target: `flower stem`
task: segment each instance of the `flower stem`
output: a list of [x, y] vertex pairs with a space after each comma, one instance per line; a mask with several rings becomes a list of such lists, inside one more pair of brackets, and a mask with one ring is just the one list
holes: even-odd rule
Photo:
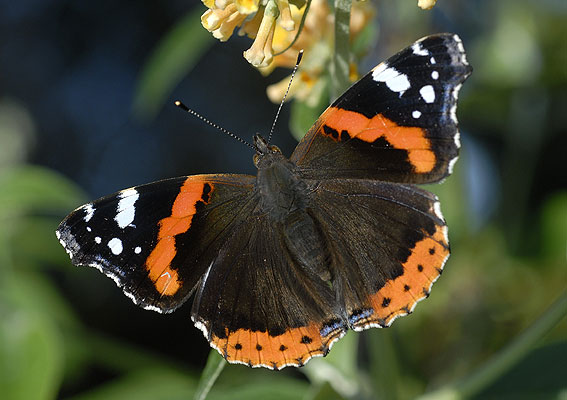
[[199, 382], [198, 387], [194, 395], [194, 400], [205, 400], [209, 392], [212, 388], [217, 379], [227, 363], [218, 353], [216, 350], [211, 350], [205, 367], [202, 374]]
[[335, 49], [333, 59], [333, 66], [331, 70], [331, 96], [335, 99], [350, 86], [349, 75], [350, 47], [350, 16], [352, 0], [334, 0], [335, 14]]

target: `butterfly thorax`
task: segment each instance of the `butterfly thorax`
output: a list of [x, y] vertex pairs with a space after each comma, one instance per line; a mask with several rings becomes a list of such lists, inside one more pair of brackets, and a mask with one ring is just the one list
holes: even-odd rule
[[264, 139], [260, 136], [256, 135], [253, 140], [258, 152], [254, 155], [254, 162], [258, 170], [256, 188], [260, 196], [260, 206], [262, 212], [268, 214], [269, 218], [276, 222], [284, 222], [292, 212], [305, 211], [308, 203], [308, 192], [306, 183], [299, 177], [297, 166], [292, 162], [286, 158], [276, 146], [268, 146]]
[[256, 188], [260, 197], [260, 211], [267, 216], [277, 228], [282, 230], [285, 244], [297, 262], [307, 270], [317, 275], [327, 282], [331, 276], [328, 268], [329, 253], [324, 243], [326, 243], [320, 228], [309, 212], [309, 195], [310, 191], [305, 181], [301, 179], [297, 166], [285, 157], [276, 146], [268, 147], [264, 139], [256, 134], [255, 143], [258, 151], [253, 160], [258, 169]]

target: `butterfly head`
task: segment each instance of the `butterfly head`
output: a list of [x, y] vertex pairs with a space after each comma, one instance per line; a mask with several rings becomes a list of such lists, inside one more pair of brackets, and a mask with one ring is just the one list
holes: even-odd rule
[[272, 145], [270, 146], [266, 140], [260, 135], [256, 134], [253, 139], [254, 148], [256, 149], [256, 153], [253, 158], [255, 166], [258, 168], [264, 167], [272, 163], [274, 160], [283, 158], [281, 150], [276, 146]]

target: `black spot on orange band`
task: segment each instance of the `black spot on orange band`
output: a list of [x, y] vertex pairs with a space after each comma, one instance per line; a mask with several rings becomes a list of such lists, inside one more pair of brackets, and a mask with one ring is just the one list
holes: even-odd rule
[[279, 335], [271, 335], [267, 332], [255, 331], [244, 329], [240, 329], [234, 332], [226, 332], [225, 337], [221, 338], [213, 334], [210, 342], [223, 356], [227, 361], [241, 363], [251, 366], [263, 365], [273, 369], [279, 369], [288, 365], [300, 366], [313, 357], [319, 355], [326, 355], [332, 342], [339, 339], [344, 333], [345, 329], [336, 329], [323, 332], [328, 332], [328, 336], [322, 336], [322, 331], [318, 325], [314, 323], [307, 326], [289, 329]]

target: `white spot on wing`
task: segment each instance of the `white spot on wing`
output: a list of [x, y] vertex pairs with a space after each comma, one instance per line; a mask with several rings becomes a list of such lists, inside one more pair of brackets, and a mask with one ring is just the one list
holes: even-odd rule
[[94, 214], [95, 209], [94, 209], [93, 205], [89, 203], [83, 206], [83, 210], [85, 211], [84, 221], [88, 223], [92, 218]]
[[123, 249], [122, 241], [117, 238], [113, 238], [108, 242], [108, 246], [114, 255], [118, 255], [122, 253]]
[[457, 45], [457, 47], [459, 51], [461, 54], [461, 61], [463, 64], [468, 65], [468, 61], [467, 61], [464, 47], [462, 41], [458, 35], [454, 35], [453, 38]]
[[97, 237], [94, 238], [94, 241], [98, 244], [100, 244], [102, 240], [101, 239], [101, 238], [97, 236]]
[[431, 57], [430, 60], [430, 62], [432, 65], [437, 63], [436, 62], [436, 61], [434, 57]]
[[[71, 246], [68, 245], [67, 241], [63, 239], [61, 232], [58, 230], [56, 230], [56, 236], [60, 243], [62, 245], [66, 252], [69, 256], [72, 261], [73, 258], [73, 252]], [[65, 238], [69, 239], [72, 243], [74, 242], [74, 238], [69, 234], [65, 234]]]
[[432, 71], [431, 75], [432, 79], [437, 80], [439, 77], [439, 75], [438, 71]]
[[434, 89], [432, 85], [426, 85], [421, 88], [419, 92], [422, 97], [426, 103], [433, 103], [435, 100], [435, 94]]
[[414, 110], [412, 113], [413, 118], [418, 119], [423, 114], [418, 110]]
[[420, 42], [418, 42], [412, 45], [413, 54], [421, 56], [426, 56], [430, 54], [428, 50], [423, 48]]
[[59, 237], [58, 239], [60, 243], [64, 248], [69, 255], [71, 259], [73, 255], [72, 254], [68, 248], [66, 242], [62, 239]]
[[454, 166], [456, 163], [458, 159], [458, 157], [456, 157], [449, 161], [448, 168], [449, 175], [453, 173]]
[[454, 87], [452, 94], [455, 100], [459, 99], [458, 98], [458, 95], [460, 90], [462, 86], [462, 84], [459, 84]]
[[384, 82], [390, 90], [399, 93], [400, 97], [408, 89], [412, 86], [411, 85], [406, 75], [401, 73], [392, 67], [388, 67], [386, 63], [381, 63], [374, 69], [372, 75], [374, 80], [378, 82]]
[[451, 106], [450, 111], [450, 117], [455, 124], [457, 124], [457, 118], [456, 114], [457, 106], [456, 102], [458, 99], [459, 92], [463, 84], [459, 84], [454, 87], [452, 91], [452, 95], [455, 101], [455, 103]]
[[444, 220], [441, 210], [440, 206], [440, 202], [439, 201], [435, 201], [433, 205], [433, 210], [435, 214], [439, 219]]
[[206, 326], [201, 321], [197, 320], [195, 320], [192, 316], [193, 323], [194, 321], [194, 326], [198, 329], [202, 331], [204, 335], [207, 339], [208, 341], [208, 331]]
[[455, 103], [450, 109], [450, 117], [452, 121], [456, 124], [458, 123], [456, 114], [457, 106]]
[[139, 193], [133, 188], [122, 191], [120, 195], [119, 194], [120, 199], [118, 203], [117, 210], [117, 214], [114, 218], [120, 228], [123, 229], [132, 223], [135, 217], [135, 203], [139, 197]]
[[142, 247], [137, 246], [134, 250], [135, 254], [140, 254], [142, 249], [140, 248]]
[[[158, 313], [162, 313], [167, 312], [167, 311], [161, 308], [151, 305], [145, 305], [142, 307], [146, 310], [158, 312]], [[136, 304], [139, 304], [139, 302], [135, 301]], [[127, 294], [129, 293], [124, 292]], [[133, 299], [133, 294], [132, 297]]]

